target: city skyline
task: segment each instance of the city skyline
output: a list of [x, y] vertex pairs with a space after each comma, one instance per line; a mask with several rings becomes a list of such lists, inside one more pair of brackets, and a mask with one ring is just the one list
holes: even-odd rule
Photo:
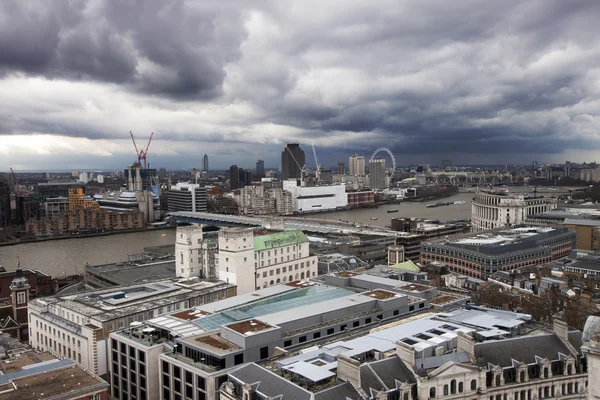
[[532, 162], [593, 161], [600, 153], [597, 105], [600, 94], [595, 16], [600, 12], [600, 3], [589, 1], [432, 2], [426, 4], [411, 1], [382, 3], [376, 8], [362, 1], [313, 5], [303, 2], [284, 7], [274, 1], [232, 4], [146, 1], [143, 8], [131, 3], [83, 1], [63, 3], [5, 1], [0, 4], [0, 93], [0, 170], [117, 169], [136, 160], [128, 131], [141, 138], [155, 132], [147, 161], [154, 167], [202, 166], [196, 161], [208, 152], [212, 168], [225, 169], [233, 163], [252, 168], [256, 159], [264, 159], [267, 166], [276, 166], [285, 143], [300, 143], [306, 151], [313, 141], [322, 164], [333, 165], [358, 151], [368, 158], [374, 149], [385, 144], [403, 164], [424, 163], [437, 164], [442, 159], [452, 159], [455, 164], [528, 164]]

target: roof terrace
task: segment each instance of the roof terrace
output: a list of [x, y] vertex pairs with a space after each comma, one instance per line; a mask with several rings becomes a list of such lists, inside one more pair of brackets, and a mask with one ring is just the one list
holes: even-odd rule
[[402, 295], [390, 291], [379, 289], [378, 289], [368, 292], [362, 294], [379, 300], [383, 300], [392, 298], [397, 297], [401, 297]]
[[272, 328], [274, 327], [257, 319], [250, 319], [252, 320], [243, 321], [231, 324], [226, 326], [226, 327], [244, 335], [248, 335]]

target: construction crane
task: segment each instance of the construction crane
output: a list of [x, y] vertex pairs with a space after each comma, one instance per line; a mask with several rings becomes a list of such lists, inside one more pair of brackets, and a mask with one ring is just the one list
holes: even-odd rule
[[141, 165], [143, 159], [143, 166], [145, 170], [147, 167], [147, 156], [148, 150], [152, 140], [153, 135], [153, 131], [151, 134], [148, 141], [147, 146], [143, 149], [139, 150], [135, 141], [135, 139], [133, 134], [130, 130], [130, 133], [138, 159], [138, 163]]
[[301, 185], [304, 186], [304, 177], [306, 170], [306, 165], [302, 166], [300, 166], [300, 165], [293, 154], [289, 148], [289, 147], [286, 146], [286, 148], [294, 161], [299, 168], [301, 173]]
[[11, 174], [14, 182], [14, 191], [16, 192], [18, 191], [20, 195], [23, 195], [23, 191], [21, 187], [19, 185], [18, 180], [14, 171], [12, 167], [10, 167]]
[[319, 163], [316, 152], [314, 144], [314, 143], [315, 142], [311, 143], [312, 148], [316, 166], [316, 173], [315, 173], [317, 182], [318, 181], [320, 181], [321, 164]]

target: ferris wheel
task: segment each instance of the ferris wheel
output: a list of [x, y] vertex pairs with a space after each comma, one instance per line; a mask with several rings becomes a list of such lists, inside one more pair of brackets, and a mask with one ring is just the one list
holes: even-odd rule
[[376, 155], [382, 152], [383, 152], [387, 153], [390, 157], [392, 161], [393, 172], [394, 171], [396, 171], [396, 162], [395, 158], [393, 154], [388, 148], [384, 147], [378, 147], [374, 152], [370, 158], [369, 162], [371, 162], [375, 159]]

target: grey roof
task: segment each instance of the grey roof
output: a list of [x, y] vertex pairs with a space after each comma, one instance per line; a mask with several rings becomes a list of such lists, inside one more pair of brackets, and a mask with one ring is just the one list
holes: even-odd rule
[[557, 335], [553, 334], [540, 335], [514, 338], [497, 341], [491, 341], [475, 344], [475, 354], [477, 358], [482, 358], [492, 365], [499, 365], [503, 367], [509, 367], [513, 365], [512, 360], [523, 361], [528, 364], [532, 364], [536, 363], [536, 356], [542, 358], [546, 358], [551, 361], [559, 359], [559, 353], [566, 355], [572, 354], [567, 347]]
[[416, 383], [415, 376], [402, 360], [397, 356], [392, 356], [392, 357], [379, 361], [372, 362], [368, 364], [372, 370], [385, 385], [389, 390], [396, 387], [395, 381], [397, 380], [401, 382], [412, 383]]
[[361, 388], [368, 394], [370, 394], [372, 390], [376, 392], [387, 389], [384, 383], [377, 375], [369, 366], [368, 364], [363, 364], [360, 368], [360, 380]]
[[247, 383], [253, 386], [256, 391], [272, 398], [279, 398], [282, 400], [300, 400], [304, 399], [311, 400], [312, 393], [277, 375], [253, 363], [250, 363], [228, 374], [231, 377], [241, 383]]
[[568, 333], [568, 340], [573, 347], [577, 350], [580, 355], [582, 354], [581, 349], [583, 332], [579, 331], [572, 331]]
[[35, 365], [30, 368], [28, 368], [6, 374], [0, 376], [0, 385], [4, 385], [16, 379], [34, 375], [39, 373], [43, 373], [62, 368], [74, 365], [74, 362], [70, 360], [53, 360], [49, 363], [40, 363], [39, 365]]
[[470, 361], [469, 354], [462, 352], [458, 352], [439, 356], [427, 357], [423, 359], [419, 359], [415, 360], [415, 363], [418, 368], [422, 367], [426, 369], [434, 369], [438, 368], [446, 363], [451, 361], [461, 363], [466, 363]]
[[341, 384], [324, 390], [315, 394], [315, 400], [338, 400], [336, 399], [343, 400], [349, 399], [356, 400], [362, 400], [362, 398], [356, 389], [349, 382], [345, 382]]

